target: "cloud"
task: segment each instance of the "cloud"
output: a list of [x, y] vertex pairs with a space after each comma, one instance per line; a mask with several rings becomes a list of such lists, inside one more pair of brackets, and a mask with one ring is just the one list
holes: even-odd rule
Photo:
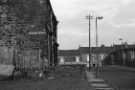
[[[134, 5], [135, 1], [131, 1], [133, 2], [124, 7], [122, 7], [119, 9], [119, 13], [113, 18], [115, 18], [114, 23], [119, 24], [127, 24], [132, 23], [130, 24], [135, 23], [135, 12], [133, 11], [135, 8], [135, 3]], [[129, 26], [128, 24], [127, 26]]]
[[[57, 17], [60, 22], [58, 26], [58, 35], [59, 35], [58, 39], [60, 44], [60, 48], [63, 49], [76, 48], [80, 45], [78, 44], [88, 45], [88, 21], [85, 17], [91, 12], [94, 13], [92, 14], [98, 16], [102, 16], [105, 18], [101, 21], [98, 21], [99, 28], [100, 44], [105, 43], [103, 44], [109, 45], [118, 40], [116, 39], [120, 37], [124, 37], [131, 42], [131, 40], [130, 40], [133, 34], [131, 33], [135, 33], [134, 31], [130, 32], [126, 31], [129, 30], [133, 30], [135, 25], [135, 12], [133, 11], [135, 8], [135, 1], [133, 0], [51, 0], [54, 11]], [[92, 44], [95, 45], [95, 31], [94, 21], [92, 21], [91, 31], [92, 33]], [[130, 36], [128, 35], [126, 37], [126, 33], [129, 34], [131, 34]], [[123, 34], [124, 32], [124, 36]]]

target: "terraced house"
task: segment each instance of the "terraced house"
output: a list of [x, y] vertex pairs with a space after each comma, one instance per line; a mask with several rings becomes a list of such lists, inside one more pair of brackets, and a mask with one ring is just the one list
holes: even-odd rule
[[59, 63], [60, 65], [67, 64], [77, 64], [81, 63], [80, 59], [80, 55], [79, 50], [59, 50], [58, 55]]
[[25, 72], [34, 70], [43, 71], [47, 68], [54, 67], [57, 63], [57, 49], [58, 45], [57, 40], [57, 25], [58, 23], [55, 15], [54, 14], [50, 1], [51, 0], [0, 0], [0, 50], [1, 48], [0, 55], [0, 68], [8, 66], [8, 67], [12, 66], [16, 72], [17, 71]]
[[114, 49], [113, 50], [108, 56], [104, 62], [105, 64], [110, 65], [121, 65], [126, 66], [135, 67], [135, 45], [133, 44], [123, 44], [121, 45], [114, 45]]
[[[87, 64], [85, 65], [89, 66], [89, 47], [79, 47], [78, 49], [72, 50], [59, 50], [59, 55], [58, 53], [59, 60], [59, 64]], [[102, 46], [100, 47], [91, 47], [91, 51], [90, 64], [91, 66], [95, 66], [99, 64], [102, 65], [105, 59], [109, 54], [110, 53], [112, 52], [113, 48], [113, 47]]]

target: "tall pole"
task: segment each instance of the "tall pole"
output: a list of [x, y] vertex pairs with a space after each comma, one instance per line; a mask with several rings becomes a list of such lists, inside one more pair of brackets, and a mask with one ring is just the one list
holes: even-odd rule
[[96, 34], [96, 47], [98, 47], [98, 20], [100, 20], [104, 18], [101, 16], [99, 16], [94, 19], [96, 19], [95, 22]]
[[[95, 22], [96, 34], [96, 46], [98, 49], [98, 18], [100, 20], [104, 18], [102, 17], [96, 17], [95, 20], [96, 18]], [[101, 63], [101, 61], [99, 61], [99, 56], [97, 51], [97, 56], [96, 57], [98, 64], [97, 63], [96, 76], [97, 76], [99, 70], [99, 66]]]
[[89, 70], [90, 72], [90, 68], [91, 58], [91, 18], [89, 13]]
[[92, 16], [90, 14], [87, 16], [86, 17], [89, 21], [89, 69], [90, 71], [91, 61], [91, 22]]
[[98, 18], [96, 17], [95, 25], [96, 29], [96, 47], [98, 47], [98, 26], [97, 22]]
[[[96, 31], [95, 29], [96, 33], [96, 48], [98, 48], [98, 27], [97, 22], [98, 18], [96, 16], [95, 21], [95, 25]], [[99, 69], [99, 57], [98, 59], [99, 56], [97, 51], [96, 59], [98, 63], [97, 62], [96, 71], [96, 77], [97, 77]]]

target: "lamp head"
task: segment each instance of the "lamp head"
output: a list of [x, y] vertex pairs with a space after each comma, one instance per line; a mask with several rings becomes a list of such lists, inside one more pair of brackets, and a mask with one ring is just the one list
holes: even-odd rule
[[97, 19], [103, 19], [103, 16], [98, 16]]

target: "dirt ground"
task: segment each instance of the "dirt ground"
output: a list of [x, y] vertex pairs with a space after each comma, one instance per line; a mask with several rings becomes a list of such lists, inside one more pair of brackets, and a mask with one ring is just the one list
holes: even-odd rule
[[104, 79], [114, 87], [118, 88], [120, 90], [135, 90], [135, 71], [129, 69], [125, 67], [126, 68], [121, 68], [121, 66], [117, 67], [119, 66], [106, 66], [108, 67], [104, 67], [103, 71], [99, 73], [99, 77], [103, 78]]
[[47, 78], [43, 80], [36, 80], [32, 79], [30, 80], [26, 79], [10, 80], [0, 81], [0, 90], [91, 90], [88, 82], [85, 77], [85, 72], [81, 70], [81, 69], [77, 67], [78, 68], [74, 67], [76, 68], [69, 66], [60, 66], [58, 67], [57, 67], [54, 73], [51, 73], [50, 77]]

